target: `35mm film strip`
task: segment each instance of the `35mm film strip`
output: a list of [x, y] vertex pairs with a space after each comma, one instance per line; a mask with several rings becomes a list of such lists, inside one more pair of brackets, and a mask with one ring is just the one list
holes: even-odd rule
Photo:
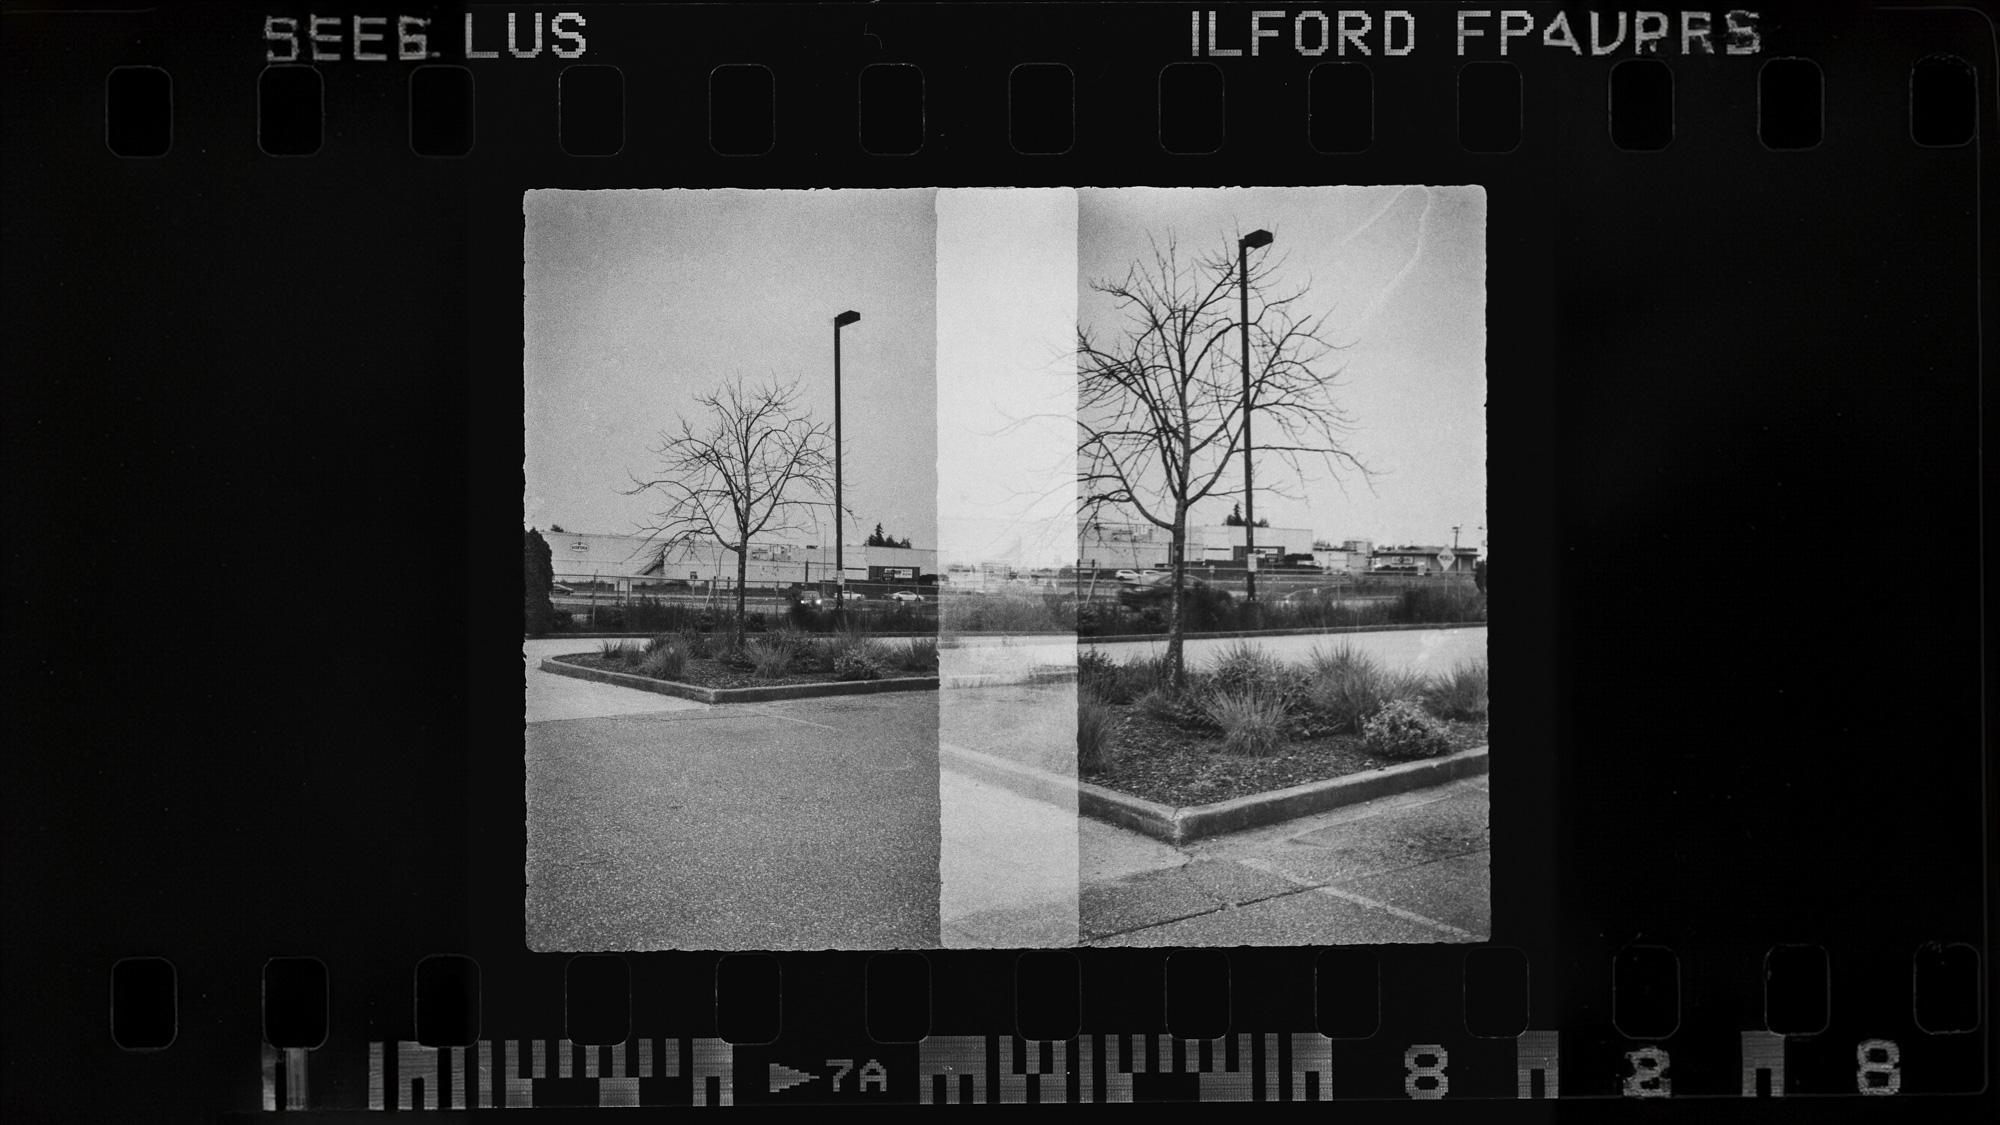
[[[1431, 1100], [1818, 1120], [1918, 1100], [1928, 1118], [1991, 1114], [1991, 815], [1985, 262], [1996, 39], [1984, 13], [1918, 4], [1647, 8], [1565, 4], [171, 5], [143, 10], [79, 3], [5, 8], [8, 679], [6, 1109], [23, 1121], [751, 1106], [1343, 1102], [1340, 1112], [1422, 1113]], [[753, 534], [751, 500], [704, 508], [685, 457], [709, 426], [757, 416], [790, 458]], [[1488, 603], [1491, 542], [1514, 560]]]

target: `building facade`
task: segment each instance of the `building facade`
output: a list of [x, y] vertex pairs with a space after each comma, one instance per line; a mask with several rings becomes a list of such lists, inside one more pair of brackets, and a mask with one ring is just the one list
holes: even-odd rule
[[[556, 582], [573, 585], [580, 581], [603, 584], [624, 593], [671, 585], [733, 584], [737, 577], [737, 553], [712, 542], [684, 547], [663, 556], [660, 544], [641, 536], [612, 535], [542, 531], [551, 551], [551, 563]], [[829, 548], [787, 543], [751, 544], [744, 575], [748, 586], [768, 587], [813, 584], [835, 578], [835, 553]], [[840, 561], [850, 582], [922, 582], [937, 575], [935, 550], [874, 547], [857, 543], [845, 546]]]
[[[1168, 565], [1171, 547], [1171, 533], [1150, 523], [1091, 520], [1080, 529], [1078, 567], [1121, 569], [1158, 569]], [[1214, 565], [1241, 564], [1247, 555], [1249, 528], [1231, 525], [1190, 525], [1187, 530], [1186, 561], [1191, 565]], [[1262, 566], [1276, 565], [1289, 555], [1311, 554], [1316, 537], [1310, 529], [1259, 527], [1255, 529], [1256, 549]]]

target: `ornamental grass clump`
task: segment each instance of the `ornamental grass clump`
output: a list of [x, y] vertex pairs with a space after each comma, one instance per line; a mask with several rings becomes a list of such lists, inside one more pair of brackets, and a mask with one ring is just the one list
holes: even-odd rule
[[640, 648], [625, 641], [607, 639], [600, 643], [600, 656], [608, 662], [634, 663], [644, 655]]
[[1088, 689], [1078, 689], [1077, 734], [1078, 768], [1083, 773], [1096, 773], [1107, 769], [1113, 761], [1113, 746], [1117, 723], [1115, 712], [1109, 704]]
[[639, 662], [639, 670], [642, 674], [653, 678], [672, 681], [679, 680], [684, 672], [686, 656], [683, 650], [676, 645], [671, 643], [649, 650]]
[[1223, 747], [1226, 752], [1243, 756], [1262, 757], [1274, 754], [1288, 742], [1290, 719], [1280, 701], [1270, 694], [1253, 690], [1223, 690], [1214, 691], [1204, 702], [1204, 709], [1210, 722], [1221, 731]]
[[1392, 759], [1411, 760], [1438, 756], [1449, 751], [1449, 740], [1443, 723], [1424, 709], [1417, 700], [1404, 698], [1390, 701], [1365, 723], [1363, 732], [1369, 749], [1376, 754]]
[[938, 641], [933, 637], [912, 638], [899, 652], [900, 663], [904, 670], [924, 675], [936, 674], [938, 667]]
[[871, 680], [881, 678], [887, 661], [879, 643], [857, 632], [843, 630], [830, 637], [831, 671], [835, 679], [842, 681]]
[[1389, 679], [1373, 658], [1349, 645], [1331, 651], [1315, 650], [1311, 657], [1304, 704], [1318, 725], [1335, 734], [1362, 734], [1367, 721], [1375, 715], [1391, 697]]
[[759, 638], [747, 641], [743, 654], [751, 664], [754, 676], [759, 679], [774, 679], [785, 675], [790, 667], [793, 655], [791, 647], [779, 638]]
[[1472, 721], [1485, 718], [1488, 711], [1488, 663], [1484, 658], [1460, 662], [1447, 674], [1433, 679], [1423, 699], [1432, 714], [1444, 719]]

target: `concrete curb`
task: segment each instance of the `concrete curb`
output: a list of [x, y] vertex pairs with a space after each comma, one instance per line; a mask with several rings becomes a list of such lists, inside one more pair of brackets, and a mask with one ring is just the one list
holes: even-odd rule
[[541, 670], [548, 673], [688, 699], [711, 704], [761, 702], [803, 698], [861, 695], [901, 691], [938, 690], [939, 677], [905, 677], [868, 681], [853, 681], [743, 688], [709, 688], [621, 673], [610, 672], [564, 663], [557, 657], [548, 657], [540, 663]]
[[960, 747], [941, 745], [941, 756], [953, 767], [1024, 796], [1125, 828], [1173, 845], [1275, 824], [1388, 795], [1405, 793], [1488, 772], [1488, 746], [1482, 746], [1448, 755], [1201, 806], [1177, 808]]

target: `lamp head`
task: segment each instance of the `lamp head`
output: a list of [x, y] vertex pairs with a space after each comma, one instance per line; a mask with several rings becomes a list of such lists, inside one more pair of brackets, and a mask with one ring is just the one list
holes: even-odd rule
[[1260, 229], [1243, 236], [1239, 241], [1241, 246], [1245, 249], [1257, 249], [1270, 245], [1273, 241], [1273, 234], [1267, 230]]
[[839, 328], [859, 321], [861, 317], [857, 311], [850, 310], [838, 314], [834, 319], [834, 327]]

